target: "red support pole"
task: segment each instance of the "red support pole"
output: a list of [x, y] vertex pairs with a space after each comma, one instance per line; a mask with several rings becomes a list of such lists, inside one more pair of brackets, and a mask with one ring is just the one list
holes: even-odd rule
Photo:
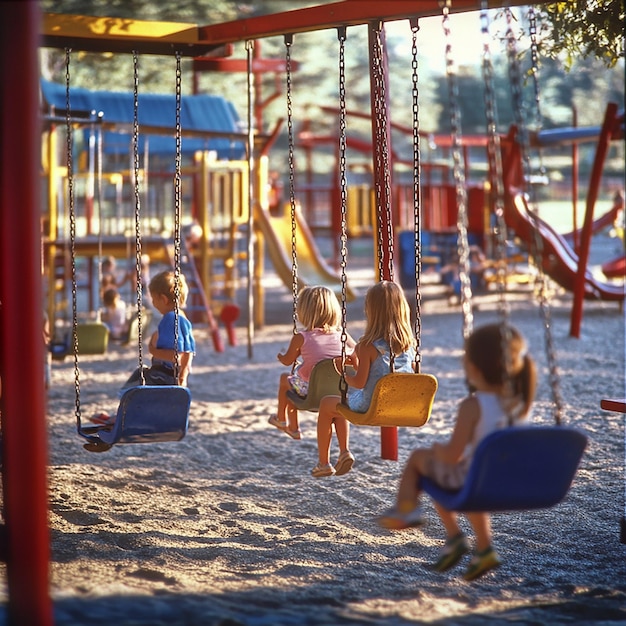
[[[388, 205], [392, 207], [391, 214], [393, 215], [392, 197], [387, 197], [391, 189], [386, 189], [384, 173], [380, 167], [384, 162], [384, 150], [387, 156], [387, 161], [390, 167], [391, 161], [391, 127], [389, 115], [385, 116], [386, 130], [386, 145], [382, 145], [377, 130], [378, 118], [379, 84], [373, 69], [374, 48], [377, 44], [375, 29], [379, 27], [377, 23], [370, 23], [368, 29], [371, 96], [372, 126], [372, 153], [375, 188], [380, 192], [376, 199], [377, 207], [378, 232], [382, 240], [382, 271], [383, 275], [378, 277], [379, 280], [392, 280], [392, 260], [393, 241], [389, 241], [389, 232], [394, 232], [389, 227], [389, 215], [382, 209]], [[398, 460], [398, 429], [394, 427], [382, 427], [381, 432], [381, 458], [389, 460]], [[386, 110], [389, 111], [389, 84], [387, 66], [386, 46], [383, 31], [381, 35], [383, 43], [383, 66], [384, 70], [382, 79], [384, 82], [386, 102]], [[388, 174], [391, 182], [391, 170]]]
[[1, 92], [0, 129], [2, 156], [0, 172], [0, 299], [2, 303], [0, 326], [0, 371], [2, 378], [2, 419], [4, 508], [8, 540], [7, 571], [10, 624], [46, 626], [53, 624], [52, 605], [48, 590], [49, 543], [46, 471], [47, 459], [47, 430], [45, 412], [43, 322], [39, 174], [41, 151], [40, 121], [38, 115], [38, 54], [40, 25], [39, 2], [0, 2], [0, 88]]
[[593, 225], [593, 213], [602, 176], [602, 172], [617, 114], [617, 103], [608, 103], [603, 124], [597, 146], [587, 194], [585, 216], [581, 235], [578, 264], [570, 326], [570, 336], [579, 338], [581, 325], [585, 290], [585, 275], [587, 268]]

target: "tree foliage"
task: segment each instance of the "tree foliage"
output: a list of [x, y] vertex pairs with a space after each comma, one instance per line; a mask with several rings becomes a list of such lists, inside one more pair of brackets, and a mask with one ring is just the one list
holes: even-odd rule
[[577, 57], [594, 57], [600, 60], [608, 67], [614, 67], [620, 58], [624, 58], [624, 0], [570, 0], [566, 2], [558, 2], [541, 6], [540, 11], [544, 16], [548, 26], [547, 36], [543, 38], [541, 46], [543, 54], [554, 58], [565, 54], [567, 67], [571, 67]]

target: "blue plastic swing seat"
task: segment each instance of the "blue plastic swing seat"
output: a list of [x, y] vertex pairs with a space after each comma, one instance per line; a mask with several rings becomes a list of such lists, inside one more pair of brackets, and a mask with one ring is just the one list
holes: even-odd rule
[[188, 388], [179, 386], [149, 386], [145, 385], [127, 389], [120, 399], [115, 422], [112, 428], [98, 430], [97, 437], [104, 443], [110, 445], [126, 443], [149, 443], [181, 440], [187, 432], [191, 395]]
[[477, 447], [464, 485], [459, 491], [450, 491], [442, 488], [426, 477], [420, 479], [421, 488], [446, 509], [453, 511], [470, 511], [499, 512], [548, 508], [560, 502], [567, 494], [587, 444], [587, 437], [577, 430], [560, 426], [545, 427], [517, 426], [496, 431], [484, 438]]

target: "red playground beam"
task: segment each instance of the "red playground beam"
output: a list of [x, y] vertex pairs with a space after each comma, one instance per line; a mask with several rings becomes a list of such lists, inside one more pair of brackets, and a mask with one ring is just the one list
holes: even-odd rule
[[[377, 21], [388, 21], [441, 15], [442, 11], [440, 0], [346, 0], [328, 4], [205, 26], [198, 28], [198, 40], [206, 44], [231, 43], [282, 35], [289, 33], [309, 32], [343, 26], [361, 25]], [[481, 3], [477, 0], [453, 0], [450, 9], [451, 14], [481, 10]], [[491, 8], [528, 4], [527, 0], [513, 0], [512, 2], [489, 0], [487, 4]], [[542, 0], [538, 4], [547, 2]]]

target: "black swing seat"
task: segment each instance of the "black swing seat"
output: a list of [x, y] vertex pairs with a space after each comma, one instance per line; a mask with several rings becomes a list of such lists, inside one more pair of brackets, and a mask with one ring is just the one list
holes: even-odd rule
[[115, 444], [132, 443], [155, 443], [181, 440], [187, 432], [191, 395], [188, 388], [179, 386], [151, 386], [145, 385], [127, 389], [120, 400], [114, 424], [106, 426], [88, 427], [79, 432], [89, 441], [85, 446], [89, 451], [104, 451]]
[[319, 410], [319, 404], [324, 396], [340, 395], [340, 375], [335, 368], [332, 358], [327, 358], [317, 363], [313, 368], [310, 376], [307, 396], [301, 396], [291, 389], [287, 391], [287, 397], [290, 403], [299, 410], [313, 411], [314, 412]]
[[442, 488], [429, 479], [423, 477], [419, 480], [421, 488], [443, 507], [452, 511], [483, 512], [498, 512], [547, 508], [558, 504], [567, 494], [587, 444], [587, 437], [579, 431], [561, 426], [544, 427], [516, 426], [492, 432], [480, 442], [475, 452], [463, 487], [458, 491], [450, 491]]

